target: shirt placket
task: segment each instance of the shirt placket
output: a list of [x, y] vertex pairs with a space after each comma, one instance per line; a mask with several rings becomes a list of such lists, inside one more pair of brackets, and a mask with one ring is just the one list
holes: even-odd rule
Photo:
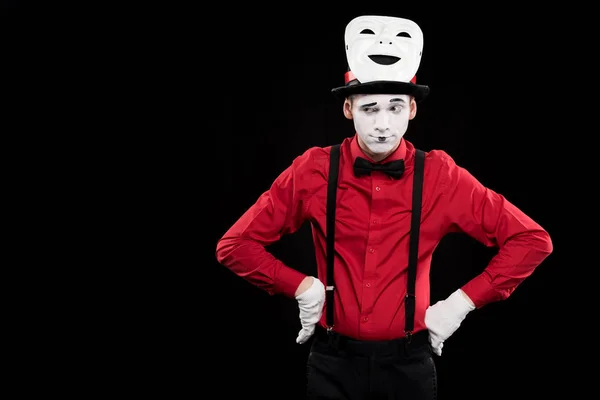
[[381, 238], [381, 214], [380, 205], [385, 195], [384, 179], [377, 173], [373, 173], [372, 180], [372, 197], [365, 258], [362, 293], [361, 322], [362, 326], [362, 330], [369, 330], [375, 297], [376, 275], [376, 271], [379, 260], [379, 254]]

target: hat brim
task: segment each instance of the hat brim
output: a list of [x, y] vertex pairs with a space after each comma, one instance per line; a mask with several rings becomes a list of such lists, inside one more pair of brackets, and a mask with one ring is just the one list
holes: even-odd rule
[[344, 99], [355, 94], [407, 94], [415, 97], [415, 101], [420, 102], [424, 100], [429, 93], [430, 89], [428, 86], [404, 82], [390, 81], [373, 81], [375, 82], [360, 83], [352, 84], [332, 89], [332, 93], [339, 99]]

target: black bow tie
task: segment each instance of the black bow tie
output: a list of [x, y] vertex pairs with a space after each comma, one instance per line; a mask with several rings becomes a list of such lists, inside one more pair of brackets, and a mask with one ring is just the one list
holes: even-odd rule
[[399, 160], [388, 162], [389, 163], [377, 164], [373, 163], [364, 158], [358, 157], [355, 160], [353, 168], [356, 176], [369, 175], [373, 171], [379, 171], [384, 173], [394, 178], [400, 178], [404, 171], [404, 160]]

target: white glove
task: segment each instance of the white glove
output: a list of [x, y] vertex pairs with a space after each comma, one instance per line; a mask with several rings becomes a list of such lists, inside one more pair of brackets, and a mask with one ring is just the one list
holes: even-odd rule
[[324, 302], [325, 302], [325, 288], [322, 282], [314, 276], [313, 279], [313, 283], [306, 291], [295, 297], [298, 302], [300, 320], [302, 327], [296, 340], [297, 343], [302, 344], [306, 342], [314, 333], [316, 324], [320, 319], [322, 315]]
[[425, 324], [429, 331], [429, 340], [433, 350], [436, 355], [441, 356], [443, 344], [458, 328], [469, 312], [475, 309], [475, 306], [469, 303], [461, 289], [458, 289], [445, 300], [439, 301], [432, 306], [428, 307], [425, 314]]

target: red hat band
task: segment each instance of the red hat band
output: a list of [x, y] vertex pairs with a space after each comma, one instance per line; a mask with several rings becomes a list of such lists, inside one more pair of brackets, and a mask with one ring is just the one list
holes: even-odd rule
[[[347, 84], [351, 81], [355, 80], [356, 79], [352, 71], [347, 71], [344, 76], [345, 80], [345, 84]], [[416, 74], [410, 81], [411, 83], [416, 84]]]

